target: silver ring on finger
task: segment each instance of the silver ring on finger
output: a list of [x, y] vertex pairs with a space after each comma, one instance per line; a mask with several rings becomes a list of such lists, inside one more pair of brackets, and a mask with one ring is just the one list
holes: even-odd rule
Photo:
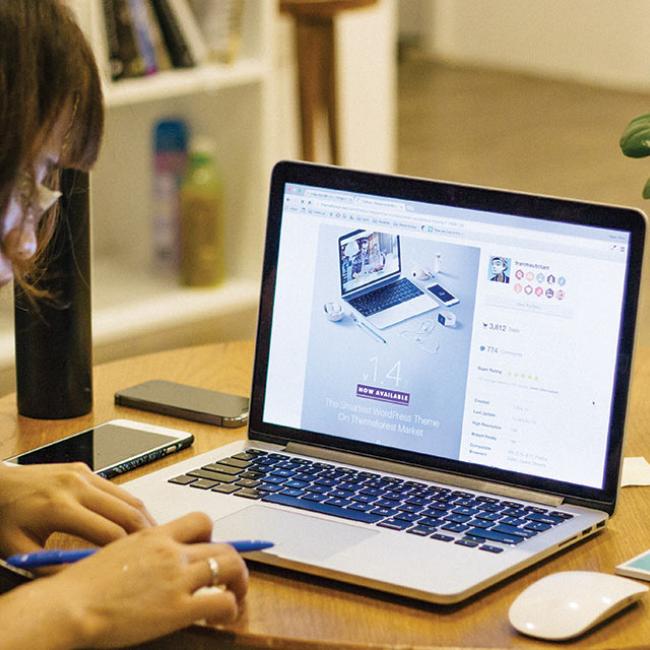
[[209, 557], [207, 560], [211, 576], [211, 580], [210, 585], [214, 587], [214, 586], [218, 586], [219, 572], [220, 567], [217, 559], [213, 557]]

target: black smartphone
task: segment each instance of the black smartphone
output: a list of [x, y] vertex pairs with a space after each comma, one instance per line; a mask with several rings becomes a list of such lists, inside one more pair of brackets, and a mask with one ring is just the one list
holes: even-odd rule
[[115, 392], [115, 401], [117, 405], [125, 406], [224, 427], [238, 427], [247, 424], [249, 412], [249, 401], [247, 397], [218, 392], [164, 380], [152, 380]]
[[57, 463], [81, 461], [88, 465], [92, 471], [105, 478], [109, 478], [128, 471], [190, 446], [195, 438], [191, 433], [166, 427], [157, 426], [125, 419], [118, 419], [109, 421], [51, 443], [7, 459], [3, 462], [18, 465], [25, 465], [45, 463]]

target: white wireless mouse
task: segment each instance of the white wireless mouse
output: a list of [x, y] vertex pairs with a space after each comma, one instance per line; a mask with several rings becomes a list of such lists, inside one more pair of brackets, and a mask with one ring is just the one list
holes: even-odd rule
[[544, 577], [528, 587], [514, 600], [509, 611], [509, 619], [514, 628], [523, 634], [548, 640], [564, 640], [580, 635], [637, 600], [648, 591], [648, 587], [632, 580], [604, 573], [585, 571], [560, 572]]

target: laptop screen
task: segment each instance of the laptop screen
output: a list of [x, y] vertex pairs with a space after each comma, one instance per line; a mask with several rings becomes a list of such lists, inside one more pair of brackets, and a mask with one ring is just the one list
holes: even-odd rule
[[[584, 204], [477, 189], [404, 180], [380, 194], [373, 174], [355, 176], [352, 190], [344, 172], [297, 164], [307, 169], [306, 181], [286, 180], [274, 186], [276, 216], [269, 225], [265, 279], [258, 350], [265, 368], [256, 363], [256, 384], [264, 383], [263, 396], [257, 395], [259, 428], [295, 439], [512, 482], [598, 497], [617, 480], [622, 434], [622, 419], [629, 368], [620, 360], [630, 353], [637, 290], [638, 268], [631, 273], [633, 233], [637, 250], [641, 216], [635, 211]], [[344, 299], [345, 293], [394, 273], [401, 275], [409, 278], [429, 299], [424, 312], [379, 331]], [[634, 227], [616, 224], [615, 212], [625, 213]], [[609, 218], [611, 226], [598, 225]]]

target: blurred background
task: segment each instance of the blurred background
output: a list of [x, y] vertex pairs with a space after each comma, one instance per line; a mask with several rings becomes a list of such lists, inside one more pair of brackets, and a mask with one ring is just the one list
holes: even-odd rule
[[[172, 4], [194, 60], [188, 63], [153, 61], [151, 69], [131, 72], [120, 66], [125, 0], [68, 0], [92, 44], [105, 80], [107, 119], [103, 152], [92, 177], [93, 283], [93, 326], [95, 363], [171, 347], [254, 336], [269, 174], [275, 160], [305, 157], [306, 122], [313, 131], [311, 158], [346, 166], [647, 208], [640, 192], [650, 172], [650, 161], [624, 158], [617, 140], [632, 117], [650, 111], [650, 4], [645, 0], [489, 0], [152, 0], [152, 8]], [[176, 267], [160, 264], [155, 249], [160, 207], [160, 155], [154, 136], [156, 126], [169, 118], [186, 124], [189, 142], [207, 135], [221, 181], [222, 205], [218, 214], [226, 272], [213, 287], [185, 287]], [[13, 387], [13, 334], [10, 307], [0, 323], [0, 392]], [[640, 344], [650, 344], [650, 304], [646, 271], [639, 322]], [[161, 33], [150, 7], [148, 31]], [[300, 103], [300, 92], [307, 93], [308, 101]]]

